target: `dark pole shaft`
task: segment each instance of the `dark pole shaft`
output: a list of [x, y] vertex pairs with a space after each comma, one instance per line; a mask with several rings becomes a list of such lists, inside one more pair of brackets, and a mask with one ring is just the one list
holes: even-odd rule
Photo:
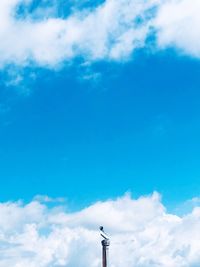
[[108, 267], [108, 253], [109, 249], [110, 241], [106, 239], [107, 240], [103, 240], [102, 243], [102, 267]]

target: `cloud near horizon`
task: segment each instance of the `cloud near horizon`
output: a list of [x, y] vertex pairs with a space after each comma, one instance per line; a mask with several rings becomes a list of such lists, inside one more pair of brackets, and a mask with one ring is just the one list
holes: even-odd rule
[[41, 67], [51, 68], [55, 68], [78, 57], [82, 57], [86, 61], [94, 62], [99, 60], [116, 61], [121, 61], [130, 59], [134, 51], [139, 48], [144, 48], [149, 49], [147, 40], [150, 35], [154, 34], [156, 38], [156, 42], [155, 46], [156, 50], [164, 49], [168, 47], [173, 47], [183, 53], [199, 58], [200, 56], [200, 45], [199, 14], [200, 4], [198, 0], [191, 1], [187, 0], [110, 0], [104, 1], [95, 6], [88, 5], [82, 8], [74, 2], [70, 1], [67, 13], [66, 15], [64, 11], [66, 5], [63, 4], [63, 11], [61, 16], [59, 12], [58, 1], [54, 1], [40, 0], [38, 4], [34, 6], [34, 0], [0, 0], [0, 16], [1, 20], [0, 31], [0, 68], [2, 69], [11, 64], [22, 67], [33, 65]]
[[70, 267], [101, 267], [101, 239], [97, 230], [99, 225], [104, 225], [111, 238], [110, 255], [110, 267], [195, 267], [199, 265], [200, 260], [200, 256], [199, 252], [200, 248], [200, 207], [194, 208], [192, 212], [181, 217], [167, 212], [161, 201], [159, 194], [155, 193], [153, 195], [134, 199], [129, 195], [113, 200], [109, 200], [102, 202], [98, 202], [88, 207], [77, 212], [67, 212], [65, 205], [60, 203], [51, 208], [44, 202], [38, 202], [47, 199], [49, 204], [49, 198], [36, 197], [33, 201], [26, 205], [21, 202], [0, 203], [0, 267], [57, 267], [61, 266]]

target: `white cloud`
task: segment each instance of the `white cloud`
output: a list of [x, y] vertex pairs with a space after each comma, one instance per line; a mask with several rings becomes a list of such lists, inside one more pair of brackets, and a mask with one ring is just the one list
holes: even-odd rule
[[166, 208], [161, 204], [159, 194], [155, 193], [151, 196], [134, 199], [127, 195], [119, 199], [102, 202], [98, 202], [78, 212], [67, 212], [65, 206], [57, 206], [50, 208], [43, 204], [35, 200], [25, 206], [22, 202], [12, 203], [4, 203], [0, 204], [0, 266], [3, 267], [57, 267], [61, 266], [70, 267], [74, 266], [79, 267], [87, 267], [85, 266], [97, 267], [101, 267], [101, 249], [99, 233], [97, 229], [99, 225], [104, 225], [111, 237], [110, 258], [110, 267], [156, 267], [160, 266], [175, 267], [193, 267], [198, 266], [200, 259], [199, 251], [200, 249], [200, 208], [196, 207], [191, 213], [182, 217], [167, 213]]
[[168, 47], [174, 47], [178, 49], [184, 53], [195, 57], [200, 58], [200, 18], [199, 14], [200, 8], [200, 0], [170, 0], [166, 1], [161, 5], [156, 20], [155, 27], [158, 31], [158, 45], [163, 48]]
[[[57, 16], [48, 15], [44, 6], [40, 8], [39, 16], [38, 9], [21, 17], [16, 15], [17, 11], [17, 7], [21, 4], [30, 4], [32, 0], [2, 0], [0, 3], [0, 15], [1, 19], [0, 32], [0, 64], [1, 68], [8, 64], [13, 63], [21, 66], [25, 66], [31, 64], [48, 67], [54, 67], [62, 63], [78, 56], [82, 56], [90, 60], [106, 59], [119, 60], [129, 57], [133, 50], [144, 45], [150, 24], [149, 13], [152, 8], [157, 5], [158, 0], [108, 0], [94, 9], [85, 9], [81, 11], [75, 10], [66, 18], [61, 18]], [[139, 18], [142, 21], [139, 26], [136, 22]], [[42, 13], [41, 8], [45, 15], [41, 15]], [[38, 15], [34, 16], [34, 12]]]
[[[71, 1], [67, 4], [71, 6], [69, 13], [62, 16], [58, 13], [59, 5], [57, 0], [52, 1], [42, 0], [37, 8], [31, 11], [30, 7], [34, 0], [0, 0], [0, 16], [1, 20], [0, 27], [0, 68], [3, 69], [6, 65], [14, 64], [21, 67], [33, 65], [41, 67], [55, 68], [80, 56], [86, 61], [109, 60], [119, 61], [130, 59], [134, 51], [139, 48], [144, 48], [148, 45], [146, 41], [148, 36], [154, 32], [156, 33], [157, 39], [156, 49], [174, 47], [185, 53], [196, 57], [200, 57], [200, 32], [199, 28], [200, 20], [198, 12], [200, 9], [200, 0], [107, 0], [93, 8], [82, 8]], [[19, 6], [24, 6], [23, 15], [19, 13]], [[65, 8], [67, 3], [62, 2]]]

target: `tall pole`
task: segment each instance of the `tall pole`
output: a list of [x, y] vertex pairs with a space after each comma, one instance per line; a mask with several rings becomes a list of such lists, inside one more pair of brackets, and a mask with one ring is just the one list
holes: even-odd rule
[[108, 257], [109, 249], [110, 241], [106, 239], [104, 240], [102, 240], [102, 267], [108, 267]]
[[102, 267], [108, 267], [108, 255], [110, 243], [110, 241], [108, 237], [104, 231], [102, 225], [100, 228], [100, 233], [103, 238], [104, 238], [101, 243], [102, 245]]

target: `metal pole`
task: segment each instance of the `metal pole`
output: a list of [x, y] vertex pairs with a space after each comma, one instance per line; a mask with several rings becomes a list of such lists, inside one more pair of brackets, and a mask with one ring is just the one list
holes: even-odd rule
[[107, 239], [106, 239], [101, 242], [102, 244], [102, 267], [108, 267], [108, 256], [110, 241]]
[[110, 241], [106, 233], [104, 232], [103, 227], [102, 225], [100, 228], [100, 233], [103, 238], [102, 243], [101, 241], [102, 247], [102, 267], [108, 267], [108, 255], [110, 243]]

